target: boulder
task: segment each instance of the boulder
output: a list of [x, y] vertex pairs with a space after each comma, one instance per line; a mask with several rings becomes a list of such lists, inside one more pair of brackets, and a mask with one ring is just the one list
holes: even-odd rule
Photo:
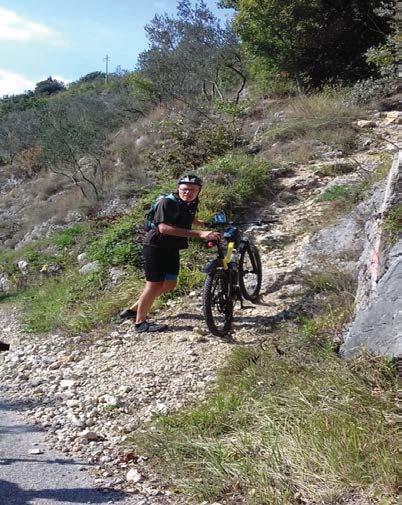
[[385, 120], [384, 118], [383, 122], [383, 126], [387, 126], [393, 124], [401, 124], [402, 117], [402, 113], [398, 111], [391, 111], [386, 114]]
[[88, 263], [83, 266], [79, 269], [79, 273], [83, 275], [86, 275], [92, 273], [98, 272], [100, 269], [100, 265], [99, 261], [95, 261]]
[[86, 253], [82, 253], [78, 255], [77, 258], [78, 263], [83, 264], [84, 264], [87, 258], [87, 254]]

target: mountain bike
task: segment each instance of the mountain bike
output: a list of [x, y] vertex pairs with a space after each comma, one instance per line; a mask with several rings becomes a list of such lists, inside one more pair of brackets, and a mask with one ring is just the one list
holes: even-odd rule
[[216, 228], [223, 227], [222, 241], [210, 242], [209, 247], [217, 247], [217, 257], [208, 263], [203, 270], [207, 275], [204, 284], [202, 299], [204, 317], [208, 328], [213, 335], [223, 337], [229, 334], [232, 328], [234, 307], [237, 300], [243, 309], [243, 300], [254, 302], [258, 299], [260, 293], [262, 281], [262, 268], [260, 255], [258, 250], [248, 237], [241, 232], [238, 225], [245, 224], [262, 225], [272, 221], [258, 221], [243, 223], [228, 222], [225, 214], [221, 212], [216, 214], [210, 226]]

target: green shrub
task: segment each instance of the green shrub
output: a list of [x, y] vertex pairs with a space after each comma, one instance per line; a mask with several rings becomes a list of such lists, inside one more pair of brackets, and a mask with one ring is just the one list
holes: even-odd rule
[[123, 217], [116, 223], [107, 228], [100, 237], [90, 244], [87, 249], [88, 254], [91, 259], [100, 261], [104, 265], [120, 265], [125, 264], [135, 266], [140, 265], [140, 259], [141, 249], [139, 244], [135, 239], [138, 232], [138, 225], [136, 220], [130, 215]]
[[63, 229], [63, 230], [54, 234], [52, 238], [53, 243], [57, 245], [58, 247], [63, 248], [68, 247], [76, 243], [76, 238], [80, 235], [85, 231], [85, 227], [81, 225], [76, 225], [71, 227]]
[[205, 183], [200, 200], [200, 215], [209, 217], [214, 212], [221, 209], [229, 211], [234, 211], [240, 208], [258, 195], [266, 189], [269, 183], [269, 176], [273, 163], [250, 156], [244, 155], [230, 154], [202, 167], [199, 171], [200, 175], [205, 178]]
[[354, 104], [364, 104], [376, 99], [385, 97], [396, 91], [396, 80], [394, 76], [391, 76], [385, 76], [378, 78], [370, 78], [363, 80], [357, 81], [350, 90], [349, 95], [350, 102]]
[[155, 132], [163, 141], [159, 148], [154, 148], [148, 152], [146, 158], [152, 173], [157, 173], [164, 181], [166, 177], [177, 179], [181, 174], [193, 171], [214, 157], [221, 156], [234, 147], [237, 142], [238, 133], [231, 125], [216, 124], [206, 121], [198, 125], [191, 123], [181, 120], [159, 122]]
[[352, 203], [357, 203], [363, 199], [366, 188], [367, 189], [366, 185], [358, 184], [352, 185], [334, 185], [329, 187], [317, 200], [324, 201], [330, 201], [341, 200], [346, 201]]
[[402, 206], [400, 203], [399, 205], [395, 205], [391, 207], [387, 213], [383, 223], [383, 230], [387, 233], [389, 237], [391, 242], [395, 242], [398, 237], [402, 231]]

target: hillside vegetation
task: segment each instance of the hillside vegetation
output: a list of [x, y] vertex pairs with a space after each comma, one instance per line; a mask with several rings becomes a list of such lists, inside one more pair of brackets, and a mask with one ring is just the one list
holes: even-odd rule
[[[223, 208], [231, 217], [254, 216], [302, 199], [307, 187], [314, 205], [295, 223], [290, 236], [266, 246], [274, 253], [289, 241], [299, 244], [317, 230], [336, 222], [369, 196], [388, 171], [391, 160], [389, 149], [374, 129], [372, 114], [394, 108], [396, 88], [393, 61], [396, 41], [392, 2], [355, 0], [328, 6], [326, 2], [289, 0], [285, 2], [221, 0], [221, 6], [235, 9], [232, 23], [223, 28], [203, 3], [181, 0], [175, 16], [156, 16], [146, 28], [150, 47], [140, 55], [135, 72], [117, 69], [106, 84], [102, 72], [92, 72], [66, 87], [50, 77], [31, 92], [0, 99], [0, 300], [5, 307], [18, 306], [24, 329], [29, 333], [60, 332], [72, 339], [95, 331], [108, 332], [119, 311], [133, 301], [142, 288], [141, 249], [146, 211], [158, 195], [172, 191], [180, 174], [196, 172], [205, 180], [198, 217], [206, 220]], [[163, 476], [164, 486], [178, 496], [201, 502], [268, 504], [396, 504], [395, 373], [393, 362], [366, 354], [347, 362], [338, 357], [342, 331], [353, 315], [356, 278], [348, 272], [336, 270], [335, 265], [317, 265], [317, 271], [298, 280], [303, 289], [300, 299], [277, 316], [264, 319], [265, 323], [250, 329], [256, 345], [238, 345], [232, 351], [211, 393], [180, 410], [139, 423], [129, 434], [135, 451], [149, 457], [148, 466]], [[209, 253], [196, 241], [183, 253], [179, 287], [159, 302], [158, 309], [192, 298], [204, 279], [201, 268]], [[300, 186], [302, 193], [278, 189], [278, 177], [308, 172]], [[400, 230], [400, 206], [394, 207], [384, 223], [391, 242]]]

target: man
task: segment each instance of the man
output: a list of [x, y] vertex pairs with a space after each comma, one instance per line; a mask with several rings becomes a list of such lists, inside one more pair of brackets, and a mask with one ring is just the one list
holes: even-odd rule
[[210, 242], [220, 239], [220, 233], [213, 231], [204, 231], [192, 230], [192, 225], [199, 226], [205, 226], [204, 222], [199, 220], [195, 217], [198, 205], [198, 198], [202, 185], [202, 180], [194, 175], [186, 175], [179, 179], [177, 191], [174, 195], [174, 199], [166, 197], [161, 200], [156, 207], [152, 229], [147, 234], [144, 241], [143, 255], [145, 262], [145, 269], [146, 283], [144, 289], [136, 303], [128, 309], [124, 310], [120, 315], [121, 319], [136, 318], [135, 328], [138, 333], [162, 331], [166, 329], [166, 325], [160, 325], [146, 321], [154, 300], [164, 293], [172, 290], [176, 287], [180, 264], [179, 251], [188, 247], [188, 238], [200, 238]]

